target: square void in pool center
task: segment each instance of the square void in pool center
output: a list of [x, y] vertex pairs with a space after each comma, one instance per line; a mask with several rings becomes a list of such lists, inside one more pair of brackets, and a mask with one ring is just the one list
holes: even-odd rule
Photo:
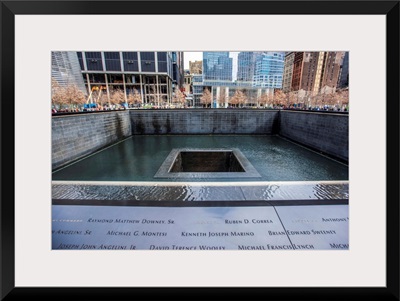
[[237, 148], [227, 149], [198, 149], [180, 148], [178, 149], [173, 149], [167, 157], [155, 175], [154, 178], [228, 178], [251, 177], [262, 177], [244, 155]]

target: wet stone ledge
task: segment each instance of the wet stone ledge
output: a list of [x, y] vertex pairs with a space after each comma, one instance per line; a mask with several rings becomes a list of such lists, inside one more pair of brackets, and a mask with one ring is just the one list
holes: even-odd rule
[[128, 201], [175, 201], [179, 202], [186, 201], [273, 201], [296, 200], [310, 201], [311, 200], [348, 200], [349, 196], [349, 186], [348, 181], [336, 181], [334, 182], [314, 182], [292, 183], [289, 182], [273, 183], [262, 185], [242, 185], [238, 183], [231, 185], [220, 185], [216, 184], [210, 185], [204, 183], [193, 185], [188, 184], [160, 185], [155, 184], [149, 185], [113, 184], [115, 185], [108, 184], [60, 183], [52, 183], [52, 200], [85, 200]]

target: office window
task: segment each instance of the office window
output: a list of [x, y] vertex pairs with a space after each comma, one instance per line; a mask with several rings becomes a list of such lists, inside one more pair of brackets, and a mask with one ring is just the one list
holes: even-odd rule
[[119, 52], [105, 52], [104, 55], [105, 59], [106, 69], [108, 71], [121, 71], [121, 67], [120, 58]]
[[87, 69], [90, 70], [102, 71], [103, 69], [102, 61], [101, 52], [85, 52], [86, 59]]
[[81, 70], [84, 70], [84, 64], [83, 59], [82, 52], [77, 52], [78, 59]]
[[137, 52], [123, 52], [123, 57], [124, 71], [134, 71], [138, 72], [139, 71], [138, 58]]

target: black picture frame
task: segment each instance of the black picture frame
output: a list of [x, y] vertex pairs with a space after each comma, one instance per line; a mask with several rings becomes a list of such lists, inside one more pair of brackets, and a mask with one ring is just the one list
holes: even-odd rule
[[[1, 1], [1, 164], [2, 168], [1, 179], [1, 300], [15, 300], [39, 298], [43, 300], [53, 300], [57, 298], [72, 300], [124, 300], [157, 299], [189, 300], [193, 299], [248, 300], [349, 300], [355, 299], [368, 300], [399, 300], [399, 122], [399, 1], [233, 1], [229, 2], [219, 1], [212, 1], [213, 9], [211, 13], [204, 1], [186, 1], [185, 5], [180, 1]], [[338, 15], [385, 15], [386, 19], [387, 89], [386, 133], [387, 175], [386, 185], [387, 189], [386, 209], [387, 223], [387, 244], [386, 287], [337, 287], [295, 288], [291, 287], [265, 288], [192, 287], [188, 288], [172, 287], [166, 288], [152, 287], [142, 288], [48, 287], [15, 287], [15, 242], [14, 231], [15, 227], [14, 190], [14, 170], [9, 167], [5, 168], [5, 162], [15, 162], [14, 133], [15, 112], [14, 107], [15, 91], [14, 72], [15, 64], [15, 16], [20, 14], [29, 15], [40, 15], [119, 14], [129, 14], [133, 13], [138, 14], [213, 14], [295, 14]]]

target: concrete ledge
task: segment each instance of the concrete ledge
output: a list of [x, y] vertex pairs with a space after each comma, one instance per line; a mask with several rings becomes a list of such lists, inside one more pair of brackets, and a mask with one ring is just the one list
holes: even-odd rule
[[[203, 148], [199, 149], [189, 148], [181, 148], [177, 149], [173, 149], [167, 157], [153, 178], [183, 178], [187, 179], [194, 178], [230, 178], [232, 179], [241, 177], [245, 178], [252, 177], [261, 177], [257, 171], [249, 161], [242, 153], [239, 149], [234, 148], [230, 149], [207, 149]], [[170, 172], [172, 166], [180, 152], [233, 152], [236, 158], [244, 170], [244, 172], [173, 172], [175, 173]]]

